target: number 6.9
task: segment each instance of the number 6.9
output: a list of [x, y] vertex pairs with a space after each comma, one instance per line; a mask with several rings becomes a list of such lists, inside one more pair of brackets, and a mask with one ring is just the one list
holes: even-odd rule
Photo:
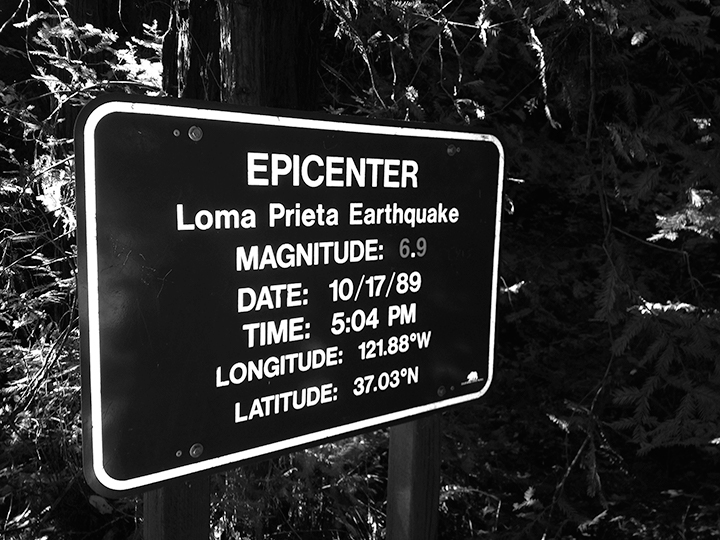
[[427, 248], [427, 240], [423, 237], [419, 237], [415, 243], [415, 251], [413, 252], [410, 247], [410, 239], [406, 238], [402, 239], [399, 246], [399, 253], [400, 257], [404, 259], [413, 256], [422, 257], [426, 254]]

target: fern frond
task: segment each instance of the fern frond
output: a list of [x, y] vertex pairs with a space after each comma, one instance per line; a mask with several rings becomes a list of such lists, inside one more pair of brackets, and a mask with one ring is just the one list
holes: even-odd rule
[[633, 123], [637, 121], [637, 102], [635, 90], [632, 85], [628, 83], [625, 83], [621, 85], [616, 85], [610, 88], [610, 92], [618, 96], [629, 121]]
[[650, 448], [649, 449], [674, 445], [680, 439], [681, 427], [681, 423], [677, 416], [660, 423], [653, 429], [646, 433]]
[[661, 384], [661, 379], [657, 375], [653, 375], [647, 378], [641, 389], [634, 416], [637, 422], [643, 424], [648, 425], [652, 423], [650, 413], [650, 397]]
[[626, 431], [632, 429], [636, 426], [636, 421], [632, 418], [624, 418], [626, 419], [617, 420], [610, 423], [609, 422], [609, 426], [613, 429], [621, 431]]
[[712, 341], [707, 328], [704, 324], [695, 324], [690, 329], [687, 349], [687, 353], [693, 357], [713, 360], [718, 358], [718, 351], [712, 347]]
[[688, 421], [692, 419], [695, 415], [696, 407], [696, 400], [693, 393], [687, 393], [681, 400], [680, 405], [677, 409], [675, 418], [677, 419], [679, 423], [683, 423]]
[[656, 35], [662, 39], [668, 39], [679, 45], [687, 46], [691, 47], [700, 52], [702, 52], [709, 48], [716, 48], [714, 41], [707, 36], [710, 21], [710, 17], [698, 15], [692, 13], [688, 11], [683, 10], [683, 12], [673, 19], [665, 19], [659, 20], [654, 29]]
[[636, 177], [634, 179], [631, 185], [629, 193], [632, 204], [636, 204], [650, 194], [654, 192], [659, 182], [660, 178], [661, 167], [648, 167]]
[[590, 497], [594, 497], [601, 491], [602, 486], [598, 470], [595, 445], [592, 439], [591, 439], [584, 457], [583, 463], [587, 472], [587, 495]]
[[624, 160], [629, 163], [632, 161], [628, 153], [625, 148], [621, 126], [617, 124], [608, 124], [606, 127], [610, 135], [610, 139], [612, 143], [616, 153]]
[[701, 385], [694, 388], [694, 396], [696, 401], [698, 414], [699, 418], [704, 422], [711, 422], [716, 425], [720, 417], [720, 391], [705, 385]]
[[[634, 427], [632, 437], [632, 441], [636, 444], [640, 445], [640, 450], [642, 450], [643, 446], [647, 445], [647, 433], [643, 424], [636, 423]], [[640, 453], [640, 451], [637, 452]]]
[[567, 497], [563, 491], [558, 498], [557, 502], [559, 507], [572, 522], [578, 525], [587, 521], [587, 518], [585, 517], [571, 505]]
[[634, 387], [624, 387], [616, 390], [613, 396], [613, 402], [618, 405], [636, 405], [640, 399], [642, 395], [642, 391], [638, 388]]
[[670, 341], [667, 335], [663, 333], [649, 346], [640, 361], [641, 366], [652, 362], [661, 355], [662, 351], [666, 350], [670, 345]]
[[662, 352], [658, 358], [655, 368], [656, 373], [665, 378], [668, 374], [673, 361], [676, 357], [677, 351], [674, 345], [670, 343]]
[[610, 263], [605, 263], [603, 270], [604, 275], [603, 286], [596, 298], [596, 303], [599, 308], [596, 316], [603, 320], [608, 320], [612, 316], [613, 308], [615, 304], [616, 298], [617, 275], [614, 269]]
[[624, 328], [622, 333], [613, 343], [611, 347], [611, 352], [613, 356], [617, 357], [625, 353], [633, 339], [634, 339], [648, 328], [648, 318], [636, 315], [631, 317], [630, 317]]

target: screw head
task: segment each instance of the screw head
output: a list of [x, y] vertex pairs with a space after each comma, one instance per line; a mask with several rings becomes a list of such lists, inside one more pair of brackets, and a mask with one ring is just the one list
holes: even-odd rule
[[188, 131], [188, 135], [191, 140], [195, 142], [197, 142], [201, 140], [203, 136], [203, 130], [198, 126], [191, 126]]
[[447, 148], [447, 152], [449, 156], [453, 156], [458, 153], [459, 153], [461, 149], [453, 144], [449, 144]]
[[439, 397], [443, 397], [446, 393], [446, 389], [444, 386], [440, 386], [437, 391], [437, 393]]
[[198, 443], [196, 443], [190, 448], [189, 452], [190, 456], [194, 458], [198, 458], [202, 454], [204, 449], [202, 444]]

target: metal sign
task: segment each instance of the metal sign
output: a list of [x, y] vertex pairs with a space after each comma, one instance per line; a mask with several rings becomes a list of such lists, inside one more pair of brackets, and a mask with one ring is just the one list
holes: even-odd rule
[[487, 392], [492, 376], [503, 148], [493, 135], [410, 124], [376, 124], [331, 117], [309, 118], [217, 108], [195, 103], [139, 98], [103, 98], [85, 108], [76, 127], [78, 189], [85, 471], [94, 490], [111, 495], [144, 490], [157, 482], [311, 445], [476, 399]]

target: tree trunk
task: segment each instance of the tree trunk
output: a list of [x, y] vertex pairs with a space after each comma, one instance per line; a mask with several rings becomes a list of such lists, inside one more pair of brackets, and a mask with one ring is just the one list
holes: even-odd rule
[[170, 95], [250, 106], [263, 106], [310, 110], [317, 108], [317, 91], [318, 37], [323, 7], [310, 0], [191, 0], [176, 4], [173, 13], [173, 23], [166, 39], [164, 53], [165, 89]]

